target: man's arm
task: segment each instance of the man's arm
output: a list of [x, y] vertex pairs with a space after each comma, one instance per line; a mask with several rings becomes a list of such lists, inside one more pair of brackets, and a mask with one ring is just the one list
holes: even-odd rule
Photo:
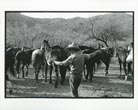
[[72, 63], [73, 59], [72, 55], [71, 57], [70, 55], [66, 60], [62, 61], [52, 61], [57, 65], [63, 66], [62, 65], [66, 66]]
[[96, 53], [94, 52], [90, 54], [89, 53], [90, 58], [94, 58], [92, 57], [96, 56]]
[[96, 52], [94, 52], [90, 54], [83, 54], [85, 59], [85, 60], [89, 60], [89, 59], [94, 57], [95, 55], [96, 57]]
[[83, 54], [83, 55], [85, 59], [86, 60], [90, 59], [90, 55], [88, 54]]
[[62, 65], [60, 66], [64, 65], [62, 61], [61, 62], [59, 61], [52, 61], [57, 65]]

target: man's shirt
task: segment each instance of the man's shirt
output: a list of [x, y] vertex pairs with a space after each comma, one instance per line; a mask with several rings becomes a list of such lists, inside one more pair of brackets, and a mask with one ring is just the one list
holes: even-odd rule
[[83, 54], [79, 52], [75, 52], [77, 53], [74, 53], [67, 58], [66, 60], [61, 63], [64, 65], [70, 65], [71, 69], [70, 73], [74, 75], [82, 76], [82, 74], [84, 66], [84, 61], [90, 58], [90, 56], [86, 54]]

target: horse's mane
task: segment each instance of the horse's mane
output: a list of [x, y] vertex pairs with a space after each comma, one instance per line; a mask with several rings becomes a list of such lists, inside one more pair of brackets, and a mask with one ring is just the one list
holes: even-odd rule
[[50, 47], [53, 49], [65, 49], [57, 45], [55, 46]]
[[87, 46], [81, 45], [78, 47], [82, 50], [89, 49], [95, 49], [95, 48]]

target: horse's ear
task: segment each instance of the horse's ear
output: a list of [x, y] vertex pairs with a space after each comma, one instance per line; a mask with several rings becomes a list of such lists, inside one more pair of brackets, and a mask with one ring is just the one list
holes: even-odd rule
[[43, 43], [48, 42], [45, 40], [43, 40]]
[[46, 42], [47, 43], [49, 42], [47, 40], [43, 40], [43, 44], [45, 47]]

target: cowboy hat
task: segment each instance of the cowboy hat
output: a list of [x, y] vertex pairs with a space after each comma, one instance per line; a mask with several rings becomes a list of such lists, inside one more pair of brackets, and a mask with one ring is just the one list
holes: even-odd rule
[[76, 46], [74, 42], [70, 44], [69, 44], [67, 48], [65, 49], [68, 50], [80, 51], [80, 48]]

